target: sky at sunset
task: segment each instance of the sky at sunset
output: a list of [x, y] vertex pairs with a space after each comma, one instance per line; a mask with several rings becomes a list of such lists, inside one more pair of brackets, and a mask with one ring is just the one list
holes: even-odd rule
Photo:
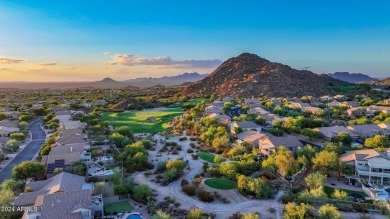
[[329, 73], [337, 71], [359, 72], [378, 77], [390, 77], [390, 1], [384, 0], [369, 1], [311, 0], [283, 1], [262, 0], [244, 1], [182, 1], [174, 0], [156, 1], [144, 0], [140, 1], [122, 0], [101, 1], [75, 0], [58, 1], [30, 0], [1, 0], [0, 8], [0, 81], [93, 81], [108, 77], [118, 80], [123, 80], [140, 77], [158, 77], [168, 75], [175, 75], [187, 72], [209, 73], [225, 60], [244, 52], [254, 53], [269, 60], [284, 63], [296, 68], [305, 68], [317, 73]]

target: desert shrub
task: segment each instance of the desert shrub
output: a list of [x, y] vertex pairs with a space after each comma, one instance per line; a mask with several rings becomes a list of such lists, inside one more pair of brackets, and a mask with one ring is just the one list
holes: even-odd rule
[[182, 186], [182, 191], [189, 196], [194, 196], [196, 193], [196, 187], [192, 185], [186, 185]]
[[198, 197], [201, 201], [206, 202], [213, 202], [214, 200], [214, 196], [208, 192], [206, 191], [201, 191], [200, 193], [199, 191]]
[[187, 140], [187, 137], [185, 136], [183, 136], [179, 138], [179, 141], [183, 141]]
[[197, 141], [197, 137], [195, 136], [191, 136], [190, 139], [190, 141]]
[[337, 204], [336, 207], [341, 211], [346, 212], [350, 212], [354, 211], [354, 207], [350, 204]]
[[98, 182], [98, 177], [96, 176], [93, 176], [89, 177], [87, 181], [90, 182], [94, 183]]
[[194, 151], [190, 148], [188, 148], [187, 151], [187, 153], [193, 153]]
[[352, 205], [356, 212], [367, 213], [368, 213], [368, 211], [365, 205], [361, 203], [357, 203]]
[[181, 184], [182, 187], [189, 184], [188, 180], [184, 179], [182, 179]]
[[200, 157], [196, 154], [193, 154], [191, 155], [194, 160], [196, 160]]
[[286, 204], [290, 202], [292, 202], [296, 199], [295, 198], [293, 195], [287, 194], [285, 194], [281, 196], [279, 200], [284, 204]]
[[193, 180], [192, 183], [197, 186], [201, 183], [202, 179], [203, 178], [199, 175], [200, 176], [196, 176]]
[[161, 161], [157, 163], [156, 168], [156, 172], [159, 173], [160, 173], [166, 170], [166, 167], [167, 161]]

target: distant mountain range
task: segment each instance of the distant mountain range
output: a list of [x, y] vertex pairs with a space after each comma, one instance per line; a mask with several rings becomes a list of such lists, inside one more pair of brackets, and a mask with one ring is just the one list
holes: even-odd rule
[[112, 84], [125, 84], [128, 86], [137, 87], [141, 87], [141, 88], [145, 87], [164, 86], [173, 86], [185, 84], [195, 82], [204, 78], [208, 75], [206, 74], [200, 74], [195, 72], [193, 73], [186, 73], [175, 76], [166, 76], [158, 78], [147, 77], [141, 78], [131, 79], [123, 81], [117, 81], [110, 78], [105, 78], [100, 81], [97, 81], [97, 83]]
[[306, 70], [296, 70], [286, 65], [269, 61], [254, 54], [244, 53], [240, 55], [229, 59], [223, 63], [215, 70], [205, 78], [186, 87], [182, 91], [183, 95], [190, 96], [207, 96], [213, 94], [217, 96], [249, 97], [256, 96], [282, 97], [291, 96], [296, 96], [298, 97], [306, 95], [318, 96], [321, 95], [330, 95], [336, 91], [331, 86], [344, 85], [350, 84], [323, 74], [319, 75]]
[[339, 72], [334, 72], [336, 73], [331, 73], [327, 75], [331, 77], [342, 81], [343, 81], [351, 83], [366, 82], [374, 81], [378, 81], [378, 79], [377, 78], [373, 78], [367, 75], [360, 73]]

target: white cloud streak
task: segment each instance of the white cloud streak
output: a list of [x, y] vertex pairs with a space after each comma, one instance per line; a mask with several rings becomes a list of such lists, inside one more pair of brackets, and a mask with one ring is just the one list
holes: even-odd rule
[[105, 64], [112, 65], [140, 66], [139, 65], [159, 66], [165, 68], [174, 68], [178, 69], [185, 68], [214, 68], [221, 64], [221, 60], [215, 59], [205, 59], [197, 60], [193, 59], [183, 60], [175, 60], [168, 56], [150, 57], [131, 55], [133, 54], [116, 54], [111, 57], [115, 60]]

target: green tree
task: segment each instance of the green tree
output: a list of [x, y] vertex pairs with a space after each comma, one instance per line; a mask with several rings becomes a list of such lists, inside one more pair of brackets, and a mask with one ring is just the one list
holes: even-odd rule
[[185, 168], [186, 164], [184, 161], [180, 160], [169, 160], [166, 165], [166, 169], [170, 169], [174, 168], [180, 172]]
[[326, 180], [326, 176], [319, 173], [320, 172], [316, 172], [308, 175], [305, 179], [305, 183], [306, 187], [310, 190], [318, 188], [322, 188]]
[[25, 134], [20, 132], [15, 132], [17, 133], [13, 133], [10, 135], [11, 139], [14, 139], [20, 141], [24, 140], [25, 136]]
[[5, 113], [1, 112], [0, 113], [0, 121], [1, 121], [7, 118], [7, 115]]
[[170, 215], [166, 213], [161, 210], [157, 210], [156, 212], [152, 217], [152, 219], [171, 219]]
[[286, 203], [283, 218], [286, 219], [304, 219], [306, 215], [309, 210], [313, 209], [313, 207], [311, 205], [302, 203], [299, 205], [298, 206], [295, 202], [291, 202], [287, 204]]
[[294, 174], [298, 169], [299, 168], [298, 164], [295, 159], [293, 153], [285, 147], [284, 146], [280, 146], [279, 148], [278, 146], [277, 152], [273, 155], [271, 156], [274, 156], [275, 164], [275, 165], [279, 172], [281, 174], [284, 176], [291, 175], [289, 174]]
[[27, 122], [23, 121], [18, 124], [19, 129], [23, 131], [28, 129], [29, 125]]
[[80, 161], [76, 162], [72, 165], [72, 173], [82, 176], [85, 176], [87, 171], [87, 166], [84, 162]]
[[321, 206], [318, 211], [318, 218], [321, 219], [340, 219], [342, 218], [341, 214], [335, 206], [328, 204], [324, 204], [326, 205]]
[[37, 180], [43, 177], [45, 172], [45, 167], [42, 163], [38, 162], [28, 161], [24, 161], [18, 165], [13, 168], [12, 173], [13, 178], [17, 180], [21, 180], [24, 184], [28, 178], [32, 178], [33, 180]]
[[115, 132], [116, 132], [131, 139], [133, 139], [133, 135], [131, 131], [131, 128], [128, 126], [123, 126], [115, 128]]
[[134, 197], [137, 201], [141, 201], [146, 202], [151, 196], [151, 190], [148, 185], [144, 184], [136, 186], [135, 185], [133, 192]]
[[13, 139], [11, 139], [7, 141], [5, 145], [7, 150], [12, 151], [14, 152], [18, 150], [20, 145], [20, 141]]
[[336, 153], [332, 151], [330, 152], [326, 151], [322, 151], [318, 153], [317, 153], [313, 159], [312, 162], [314, 164], [314, 168], [320, 171], [320, 172], [324, 174], [328, 174], [329, 171], [337, 169], [339, 161]]
[[216, 162], [218, 164], [223, 162], [223, 160], [220, 156], [216, 155], [213, 160], [215, 164]]
[[342, 200], [348, 200], [349, 198], [348, 193], [344, 191], [339, 189], [335, 189], [332, 195], [332, 198]]
[[14, 196], [14, 192], [10, 190], [6, 189], [4, 189], [4, 188], [0, 190], [0, 206], [10, 206], [10, 202], [13, 200]]
[[188, 213], [186, 218], [189, 219], [202, 219], [202, 213], [201, 209], [197, 208], [191, 208]]
[[304, 157], [306, 162], [308, 162], [310, 164], [313, 157], [315, 156], [316, 152], [316, 151], [313, 146], [312, 146], [308, 144], [309, 145], [307, 145], [303, 147], [298, 147], [298, 151], [297, 153], [298, 157]]
[[260, 219], [259, 214], [255, 213], [247, 213], [243, 215], [242, 215], [240, 219]]
[[370, 138], [366, 138], [364, 143], [367, 148], [385, 148], [389, 146], [389, 142], [386, 136], [378, 135], [373, 136], [375, 137]]
[[96, 182], [94, 186], [93, 195], [103, 195], [103, 197], [106, 197], [107, 195], [105, 188], [105, 182]]
[[1, 187], [4, 189], [15, 191], [15, 190], [20, 189], [23, 187], [23, 183], [20, 182], [20, 181], [13, 179], [15, 178], [11, 178], [6, 180], [1, 183]]
[[336, 136], [332, 138], [332, 141], [338, 144], [339, 143], [340, 143], [345, 146], [350, 146], [353, 140], [353, 139], [348, 133], [344, 132], [339, 132]]

